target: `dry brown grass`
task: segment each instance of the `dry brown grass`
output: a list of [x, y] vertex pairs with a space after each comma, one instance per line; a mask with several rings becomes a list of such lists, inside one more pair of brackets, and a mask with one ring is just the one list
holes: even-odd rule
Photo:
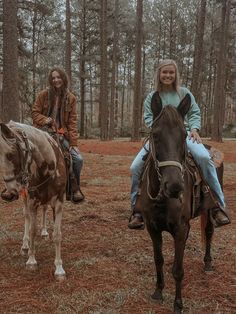
[[[62, 284], [54, 281], [54, 248], [51, 237], [46, 241], [37, 236], [37, 251], [36, 255], [39, 265], [38, 271], [28, 272], [24, 266], [26, 259], [19, 254], [23, 232], [22, 202], [18, 201], [10, 204], [0, 201], [0, 313], [82, 313], [95, 314], [142, 313], [149, 314], [160, 313], [166, 314], [171, 313], [174, 296], [174, 283], [171, 272], [173, 258], [172, 239], [167, 233], [164, 237], [165, 277], [164, 303], [160, 305], [151, 302], [149, 297], [155, 286], [155, 274], [151, 241], [146, 231], [132, 231], [127, 228], [127, 222], [129, 215], [129, 191], [130, 187], [129, 166], [136, 151], [140, 148], [140, 143], [121, 143], [113, 142], [108, 144], [94, 141], [82, 141], [81, 146], [85, 162], [82, 177], [82, 189], [86, 196], [85, 202], [78, 206], [65, 202], [62, 230], [63, 234], [62, 255], [67, 278]], [[225, 181], [225, 192], [228, 205], [231, 210], [233, 224], [216, 230], [213, 244], [214, 272], [207, 276], [203, 271], [203, 254], [200, 241], [200, 221], [197, 219], [191, 222], [192, 227], [186, 248], [184, 261], [185, 275], [183, 287], [184, 313], [236, 313], [235, 252], [236, 237], [235, 228], [236, 212], [235, 175], [236, 167], [235, 152], [235, 142], [230, 145], [221, 144], [226, 156]], [[52, 215], [48, 214], [50, 233], [52, 233]], [[92, 153], [95, 148], [97, 153], [100, 148], [100, 155]], [[119, 144], [120, 150], [114, 149]]]

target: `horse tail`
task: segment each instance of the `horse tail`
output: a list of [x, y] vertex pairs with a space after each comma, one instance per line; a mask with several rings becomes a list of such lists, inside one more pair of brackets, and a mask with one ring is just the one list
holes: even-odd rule
[[205, 232], [208, 219], [207, 218], [208, 213], [206, 212], [202, 212], [201, 215], [201, 241], [202, 247], [205, 247], [206, 243], [206, 232]]

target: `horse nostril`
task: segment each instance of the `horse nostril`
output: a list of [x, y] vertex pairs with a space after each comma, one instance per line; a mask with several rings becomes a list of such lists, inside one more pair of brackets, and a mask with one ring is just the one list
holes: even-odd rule
[[180, 182], [173, 183], [169, 184], [168, 182], [165, 182], [164, 187], [165, 195], [166, 193], [169, 197], [174, 198], [180, 198], [184, 188], [183, 184]]
[[17, 191], [14, 191], [14, 193], [9, 191], [6, 189], [2, 191], [1, 194], [1, 198], [6, 201], [10, 202], [18, 199], [19, 197], [19, 195]]

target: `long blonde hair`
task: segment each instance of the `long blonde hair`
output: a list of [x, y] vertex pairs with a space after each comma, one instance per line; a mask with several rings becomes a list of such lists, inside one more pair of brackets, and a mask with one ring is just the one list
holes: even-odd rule
[[180, 77], [178, 67], [175, 61], [171, 59], [165, 59], [161, 61], [160, 61], [156, 68], [154, 79], [154, 82], [156, 91], [161, 92], [162, 92], [162, 84], [160, 81], [160, 71], [163, 66], [172, 65], [175, 67], [176, 76], [173, 85], [174, 90], [178, 93], [179, 93], [180, 81]]

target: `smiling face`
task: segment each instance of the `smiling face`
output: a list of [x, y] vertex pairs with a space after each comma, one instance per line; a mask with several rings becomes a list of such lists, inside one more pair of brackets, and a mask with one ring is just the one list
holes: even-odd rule
[[52, 84], [54, 88], [59, 89], [63, 87], [63, 81], [60, 75], [57, 71], [53, 71], [51, 75], [52, 79]]
[[166, 89], [173, 89], [174, 84], [176, 79], [176, 70], [174, 65], [170, 64], [171, 65], [166, 65], [161, 68], [160, 71], [160, 78], [159, 78], [161, 83], [165, 90]]

